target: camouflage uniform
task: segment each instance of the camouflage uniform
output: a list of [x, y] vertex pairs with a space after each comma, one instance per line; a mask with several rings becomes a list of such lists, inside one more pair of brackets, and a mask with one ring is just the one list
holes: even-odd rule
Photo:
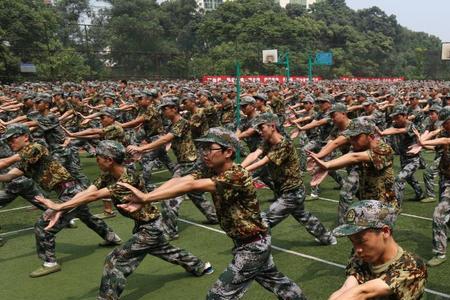
[[[433, 213], [433, 222], [432, 226], [433, 234], [433, 252], [439, 255], [445, 255], [447, 250], [448, 226], [450, 219], [450, 149], [450, 145], [440, 146], [441, 153], [441, 159], [438, 167], [440, 176], [439, 187], [439, 202]], [[449, 138], [450, 134], [449, 132], [443, 131], [440, 136]], [[449, 113], [447, 123], [450, 118], [450, 109], [448, 109]]]
[[139, 265], [148, 253], [171, 263], [179, 265], [189, 272], [197, 276], [202, 276], [205, 269], [205, 264], [198, 258], [187, 251], [170, 245], [165, 238], [161, 229], [160, 218], [160, 214], [157, 208], [150, 203], [144, 204], [143, 208], [138, 211], [133, 213], [129, 213], [120, 209], [117, 205], [119, 204], [126, 203], [125, 197], [131, 194], [129, 190], [115, 184], [120, 181], [128, 183], [142, 190], [145, 189], [143, 180], [141, 176], [124, 168], [124, 172], [118, 180], [109, 174], [103, 174], [95, 180], [94, 185], [99, 189], [106, 188], [110, 191], [112, 201], [120, 213], [125, 216], [134, 220], [134, 226], [132, 238], [121, 246], [116, 248], [106, 256], [102, 279], [97, 299], [102, 300], [118, 299], [124, 289], [128, 277]]
[[270, 161], [267, 168], [270, 174], [276, 188], [275, 194], [279, 195], [276, 200], [270, 207], [266, 213], [266, 217], [270, 227], [274, 227], [284, 219], [291, 215], [299, 222], [305, 226], [306, 230], [324, 244], [329, 244], [332, 238], [331, 234], [323, 225], [318, 218], [306, 210], [304, 206], [305, 194], [305, 189], [303, 183], [299, 160], [294, 144], [287, 138], [283, 137], [282, 141], [276, 145], [272, 145], [266, 142], [262, 146], [262, 155], [268, 157]]
[[[427, 270], [423, 261], [415, 255], [405, 251], [398, 245], [396, 256], [392, 259], [384, 264], [375, 266], [365, 261], [355, 253], [351, 258], [346, 268], [346, 277], [353, 276], [357, 281], [359, 285], [375, 279], [380, 279], [390, 287], [391, 294], [383, 297], [377, 297], [376, 299], [396, 300], [405, 299], [420, 299], [424, 293], [427, 276]], [[345, 223], [334, 229], [333, 232], [336, 236], [349, 236], [371, 228], [376, 229], [388, 226], [392, 229], [398, 214], [395, 209], [380, 202], [375, 200], [363, 200], [352, 205], [347, 212], [345, 218]]]
[[[170, 126], [169, 131], [174, 137], [172, 141], [172, 149], [177, 159], [177, 165], [174, 173], [174, 177], [179, 177], [187, 173], [190, 169], [195, 168], [195, 164], [197, 159], [197, 150], [194, 144], [191, 133], [190, 126], [187, 120], [181, 117], [178, 121]], [[178, 227], [177, 223], [178, 215], [178, 210], [184, 197], [180, 196], [173, 199], [167, 200], [161, 203], [161, 207], [162, 211], [164, 228], [169, 237], [175, 237], [178, 233]], [[187, 195], [206, 218], [209, 222], [216, 223], [217, 221], [217, 216], [213, 206], [209, 201], [205, 199], [202, 192], [190, 192]]]
[[[315, 152], [319, 152], [322, 147], [325, 146], [327, 139], [330, 135], [330, 134], [333, 129], [333, 125], [330, 117], [329, 112], [323, 113], [325, 112], [320, 112], [316, 115], [315, 120], [327, 119], [327, 123], [323, 125], [318, 128], [318, 136], [317, 140], [313, 141], [315, 146], [310, 150], [311, 146], [309, 144], [305, 146], [305, 149]], [[330, 170], [329, 175], [342, 187], [342, 176], [334, 170]], [[312, 191], [311, 192], [319, 196], [319, 186], [315, 187], [311, 187]], [[331, 156], [329, 156], [324, 159], [327, 160], [331, 159]], [[317, 100], [323, 100], [322, 98]], [[311, 144], [311, 139], [310, 142]]]
[[43, 136], [53, 157], [59, 161], [69, 172], [77, 180], [86, 188], [90, 182], [87, 176], [82, 172], [80, 159], [77, 147], [72, 146], [70, 147], [63, 147], [62, 145], [65, 140], [65, 135], [61, 127], [58, 119], [56, 115], [50, 114], [46, 116], [39, 114], [32, 119], [38, 124], [39, 130], [43, 131]]
[[[434, 198], [435, 196], [435, 179], [439, 172], [438, 168], [440, 161], [440, 155], [439, 151], [437, 151], [433, 160], [430, 164], [426, 164], [426, 168], [423, 174], [423, 178], [425, 189], [426, 196]], [[433, 131], [437, 129], [441, 125], [439, 121], [433, 122], [431, 121], [430, 117], [427, 117], [424, 122], [424, 130]], [[443, 107], [437, 106], [433, 106], [430, 110], [432, 109], [438, 112]]]
[[221, 114], [221, 125], [228, 129], [235, 131], [235, 126], [236, 126], [234, 122], [235, 118], [235, 112], [233, 102], [232, 100], [228, 99], [224, 104], [223, 102], [223, 106]]
[[[174, 171], [174, 165], [167, 153], [164, 146], [158, 148], [143, 154], [140, 161], [142, 165], [144, 182], [147, 190], [154, 189], [151, 179], [152, 172], [158, 161], [162, 162], [172, 174]], [[158, 111], [154, 105], [150, 105], [146, 110], [140, 110], [137, 115], [144, 118], [143, 126], [144, 136], [136, 142], [140, 143], [143, 141], [150, 143], [158, 139], [164, 132], [163, 122]]]
[[400, 156], [400, 162], [401, 170], [397, 175], [395, 179], [395, 187], [396, 197], [401, 208], [404, 196], [404, 190], [407, 181], [412, 187], [416, 195], [416, 199], [420, 199], [423, 192], [418, 181], [414, 178], [414, 174], [420, 166], [420, 159], [419, 155], [411, 155], [407, 153], [409, 149], [408, 148], [415, 143], [415, 135], [413, 131], [414, 125], [412, 122], [409, 122], [406, 127], [406, 133], [402, 134], [398, 134], [393, 136], [394, 142], [398, 147], [399, 152]]
[[208, 178], [215, 182], [216, 190], [212, 195], [218, 218], [221, 227], [234, 242], [233, 255], [233, 260], [208, 292], [207, 299], [213, 300], [234, 299], [241, 298], [254, 279], [265, 288], [277, 295], [279, 299], [306, 299], [301, 290], [296, 284], [276, 269], [271, 253], [271, 240], [267, 226], [261, 218], [259, 204], [256, 198], [256, 191], [253, 185], [251, 176], [242, 166], [234, 164], [231, 168], [219, 175], [214, 175], [211, 170], [199, 170], [191, 174], [195, 179]]
[[[32, 178], [43, 189], [48, 192], [53, 191], [57, 192], [58, 199], [62, 201], [70, 200], [73, 196], [84, 189], [80, 184], [76, 182], [68, 171], [56, 160], [51, 157], [48, 150], [43, 146], [37, 143], [30, 143], [18, 152], [21, 158], [18, 168], [23, 172], [25, 176]], [[55, 226], [48, 230], [43, 229], [48, 225], [48, 221], [44, 221], [44, 216], [41, 216], [35, 225], [35, 231], [38, 256], [46, 262], [56, 262], [55, 251], [55, 235], [61, 230], [68, 225], [71, 219], [77, 217], [91, 229], [93, 230], [105, 240], [112, 240], [115, 236], [114, 232], [101, 220], [92, 215], [86, 205], [82, 205], [63, 214]]]
[[351, 258], [347, 266], [346, 271], [346, 276], [354, 276], [360, 285], [370, 280], [376, 279], [380, 279], [388, 285], [392, 293], [391, 295], [383, 297], [378, 297], [375, 299], [386, 300], [415, 299], [421, 299], [424, 292], [427, 275], [426, 267], [423, 261], [418, 257], [406, 251], [399, 247], [397, 254], [393, 260], [387, 265], [377, 266], [373, 266], [365, 262], [360, 258], [355, 255]]
[[[5, 206], [20, 196], [35, 206], [42, 210], [46, 209], [39, 202], [35, 201], [35, 197], [43, 194], [42, 190], [37, 186], [33, 180], [28, 178], [24, 176], [20, 176], [5, 184], [3, 189], [0, 192], [0, 206], [4, 207]], [[14, 153], [4, 141], [0, 139], [0, 159], [12, 156]], [[10, 166], [10, 167], [0, 170], [0, 173], [6, 173], [12, 168], [16, 167], [16, 163]]]
[[208, 127], [210, 128], [220, 126], [220, 119], [218, 111], [214, 105], [211, 103], [204, 107], [204, 112], [207, 118], [208, 122]]
[[[366, 151], [369, 157], [369, 161], [352, 166], [340, 192], [340, 200], [338, 206], [338, 221], [340, 225], [344, 223], [344, 216], [355, 195], [361, 200], [366, 199], [377, 199], [384, 203], [397, 207], [398, 205], [394, 191], [394, 175], [393, 166], [394, 154], [392, 148], [381, 140], [375, 147]], [[362, 134], [373, 134], [373, 125], [360, 119], [354, 119], [350, 124], [346, 131], [342, 133], [345, 137], [350, 138]]]

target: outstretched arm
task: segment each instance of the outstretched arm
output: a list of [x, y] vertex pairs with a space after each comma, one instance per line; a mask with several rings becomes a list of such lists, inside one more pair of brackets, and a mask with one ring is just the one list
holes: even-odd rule
[[247, 170], [251, 172], [267, 164], [270, 160], [268, 156], [264, 156], [262, 159], [257, 161], [246, 167]]
[[324, 161], [318, 158], [314, 153], [308, 151], [308, 155], [312, 157], [322, 168], [330, 170], [339, 169], [347, 166], [356, 164], [360, 162], [369, 161], [370, 159], [369, 155], [365, 151], [363, 152], [351, 152], [344, 155], [338, 158], [328, 161]]
[[258, 149], [248, 155], [247, 156], [241, 164], [241, 166], [245, 168], [246, 167], [258, 159], [258, 158], [262, 153], [263, 152], [262, 150], [258, 148]]
[[195, 191], [214, 192], [216, 188], [215, 182], [208, 178], [206, 179], [200, 179], [196, 180], [192, 175], [186, 175], [178, 184], [173, 184], [164, 188], [159, 188], [149, 193], [143, 193], [138, 189], [127, 183], [119, 182], [118, 184], [122, 186], [131, 190], [136, 197], [130, 200], [136, 202], [155, 202], [172, 198], [191, 192]]
[[341, 135], [335, 139], [325, 145], [319, 152], [316, 156], [319, 158], [323, 158], [325, 157], [334, 151], [334, 150], [343, 145], [348, 144], [348, 139], [345, 137]]
[[15, 154], [11, 156], [1, 159], [0, 160], [0, 169], [3, 169], [8, 167], [17, 162], [21, 160], [21, 158], [19, 154]]
[[377, 278], [366, 282], [362, 284], [349, 288], [339, 295], [329, 299], [332, 300], [341, 300], [372, 299], [377, 297], [386, 296], [392, 294], [392, 292], [388, 285], [381, 279]]
[[15, 178], [19, 177], [24, 175], [24, 174], [21, 170], [17, 168], [13, 168], [5, 174], [1, 174], [0, 177], [0, 182], [8, 182], [14, 179]]

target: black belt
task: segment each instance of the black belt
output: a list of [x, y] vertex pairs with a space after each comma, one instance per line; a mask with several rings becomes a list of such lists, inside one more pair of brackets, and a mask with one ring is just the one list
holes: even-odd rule
[[265, 239], [267, 236], [267, 234], [265, 233], [258, 233], [258, 234], [241, 239], [233, 239], [234, 244], [237, 246], [239, 246], [255, 242]]

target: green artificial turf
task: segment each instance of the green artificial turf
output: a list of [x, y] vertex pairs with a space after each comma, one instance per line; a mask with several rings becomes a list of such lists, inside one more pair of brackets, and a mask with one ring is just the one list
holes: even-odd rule
[[[22, 199], [16, 199], [13, 203], [0, 210], [1, 226], [0, 233], [9, 241], [0, 250], [0, 299], [10, 300], [35, 299], [58, 300], [95, 299], [99, 285], [105, 257], [110, 250], [98, 247], [99, 237], [80, 222], [78, 229], [65, 229], [57, 235], [57, 257], [62, 266], [62, 271], [45, 277], [33, 279], [28, 276], [29, 272], [38, 267], [40, 262], [35, 253], [35, 242], [32, 227], [41, 212], [22, 207], [30, 205]], [[183, 202], [180, 213], [180, 238], [174, 244], [190, 251], [201, 258], [210, 261], [216, 269], [215, 273], [201, 278], [193, 277], [181, 268], [151, 256], [147, 256], [139, 267], [128, 279], [127, 285], [121, 299], [135, 300], [140, 299], [204, 299], [209, 288], [231, 260], [232, 241], [218, 231], [220, 227], [198, 225], [205, 219], [189, 200]], [[331, 264], [345, 265], [352, 247], [346, 238], [340, 239], [337, 246], [319, 246], [300, 224], [290, 217], [272, 230], [273, 255], [278, 268], [298, 284], [304, 291], [308, 299], [325, 299], [344, 282], [345, 277], [343, 268]], [[398, 221], [393, 235], [403, 248], [416, 253], [425, 259], [431, 257], [431, 221], [402, 215]], [[313, 213], [329, 228], [333, 227], [336, 218], [337, 202], [321, 199], [306, 203], [306, 208]], [[426, 288], [450, 295], [450, 261], [443, 265], [429, 270], [429, 278]], [[408, 185], [406, 192], [403, 213], [430, 218], [436, 203], [424, 204], [407, 200], [415, 195]], [[131, 236], [132, 221], [121, 216], [106, 221], [125, 240]], [[254, 282], [243, 299], [276, 299], [273, 295]], [[321, 187], [321, 197], [329, 199], [338, 199], [338, 191], [332, 189], [337, 185], [328, 177]], [[85, 172], [92, 180], [98, 173], [94, 159], [83, 157], [82, 161]], [[269, 190], [263, 189], [257, 192], [263, 208], [267, 208], [272, 194]], [[154, 182], [161, 182], [169, 177], [168, 172], [164, 171], [153, 175]], [[93, 212], [98, 214], [102, 209], [102, 202], [98, 201], [89, 205]], [[427, 293], [424, 299], [448, 299]], [[422, 170], [415, 175], [422, 182]], [[426, 154], [427, 161], [431, 158], [431, 154]], [[10, 233], [22, 229], [26, 230], [16, 233]]]

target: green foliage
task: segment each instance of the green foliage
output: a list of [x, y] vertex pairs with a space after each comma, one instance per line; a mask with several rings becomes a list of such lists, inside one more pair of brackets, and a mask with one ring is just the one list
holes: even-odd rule
[[[109, 6], [99, 10], [91, 9], [89, 0], [57, 0], [53, 6], [44, 5], [43, 1], [5, 0], [0, 2], [0, 76], [4, 79], [18, 79], [20, 62], [33, 62], [39, 68], [35, 78], [44, 79], [66, 78], [71, 79], [88, 78], [161, 76], [175, 78], [200, 77], [205, 74], [234, 74], [236, 60], [241, 62], [243, 74], [282, 74], [284, 70], [280, 65], [262, 65], [261, 50], [266, 49], [277, 49], [281, 52], [289, 51], [292, 75], [307, 75], [307, 56], [318, 51], [332, 51], [334, 56], [333, 66], [316, 66], [313, 74], [328, 78], [336, 78], [343, 75], [368, 77], [399, 76], [414, 79], [450, 79], [450, 66], [440, 60], [440, 39], [425, 33], [414, 32], [398, 24], [395, 15], [388, 15], [377, 7], [355, 11], [346, 6], [345, 0], [325, 0], [312, 5], [308, 9], [298, 4], [290, 4], [282, 9], [274, 0], [245, 0], [227, 1], [214, 11], [199, 11], [195, 0], [168, 0], [161, 3], [155, 0], [108, 0]], [[88, 15], [91, 25], [78, 25], [85, 22]]]

